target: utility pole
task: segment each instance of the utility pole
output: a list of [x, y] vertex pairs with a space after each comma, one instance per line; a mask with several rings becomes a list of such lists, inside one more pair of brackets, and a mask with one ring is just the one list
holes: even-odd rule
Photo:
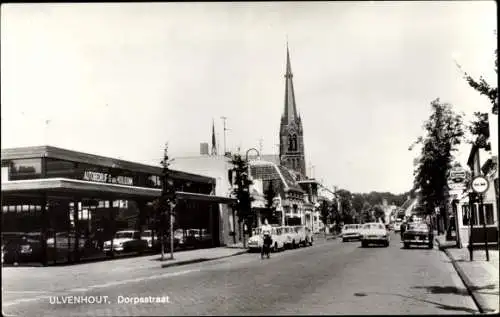
[[228, 131], [228, 129], [226, 127], [226, 123], [227, 117], [223, 116], [221, 116], [221, 118], [223, 121], [224, 140], [224, 151], [223, 155], [227, 154], [226, 153], [226, 131]]

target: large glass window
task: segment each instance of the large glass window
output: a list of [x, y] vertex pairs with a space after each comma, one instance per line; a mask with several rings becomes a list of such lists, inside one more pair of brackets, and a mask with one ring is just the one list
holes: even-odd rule
[[464, 226], [468, 226], [470, 225], [470, 221], [469, 206], [467, 205], [463, 205], [462, 208], [462, 216], [463, 224]]
[[10, 161], [9, 174], [9, 179], [12, 180], [35, 179], [41, 177], [41, 161], [40, 157], [35, 159], [22, 159], [14, 160]]
[[493, 224], [495, 223], [494, 219], [494, 215], [493, 204], [484, 204], [485, 211], [486, 215], [486, 224], [489, 225]]
[[59, 177], [76, 178], [77, 168], [76, 170], [77, 164], [74, 162], [68, 161], [48, 158], [46, 162], [46, 175], [48, 178]]

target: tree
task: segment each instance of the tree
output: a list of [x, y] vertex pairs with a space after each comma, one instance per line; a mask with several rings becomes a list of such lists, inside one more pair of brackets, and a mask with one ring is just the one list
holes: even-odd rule
[[342, 189], [339, 189], [336, 194], [339, 200], [341, 221], [345, 223], [352, 223], [353, 216], [352, 207], [352, 195], [350, 191]]
[[266, 208], [268, 208], [272, 213], [274, 218], [275, 216], [276, 218], [275, 212], [275, 208], [273, 207], [274, 203], [274, 198], [275, 198], [277, 193], [274, 188], [272, 179], [271, 181], [270, 179], [269, 184], [267, 189], [265, 192]]
[[326, 227], [329, 222], [329, 220], [331, 217], [331, 210], [327, 201], [323, 200], [321, 203], [320, 208], [320, 218], [323, 223], [325, 226], [325, 237], [326, 235]]
[[[440, 207], [441, 213], [445, 213], [445, 203], [448, 197], [447, 175], [451, 166], [453, 159], [452, 151], [456, 151], [456, 146], [460, 144], [464, 134], [462, 120], [462, 116], [454, 112], [451, 105], [447, 103], [441, 103], [439, 98], [431, 102], [432, 113], [430, 117], [424, 124], [424, 128], [426, 132], [426, 137], [419, 137], [410, 148], [410, 151], [415, 144], [422, 144], [422, 148], [418, 166], [415, 172], [415, 187], [421, 188], [421, 202], [424, 206], [426, 214], [430, 214], [434, 211], [435, 207]], [[441, 214], [446, 220], [445, 214]]]
[[[251, 208], [251, 202], [253, 199], [250, 193], [250, 185], [253, 184], [248, 175], [248, 162], [243, 159], [240, 154], [234, 154], [231, 161], [234, 167], [229, 172], [229, 180], [233, 186], [232, 194], [237, 200], [236, 205], [239, 225], [243, 224], [247, 224], [249, 232], [251, 229], [253, 216]], [[234, 184], [233, 181], [233, 173], [234, 175]]]
[[[486, 96], [490, 101], [492, 105], [492, 113], [498, 115], [498, 88], [494, 87], [487, 83], [483, 76], [480, 76], [479, 80], [476, 80], [466, 72], [462, 70], [462, 68], [457, 62], [457, 66], [462, 73], [464, 78], [471, 87], [482, 95]], [[498, 75], [498, 51], [496, 48], [495, 53], [495, 65], [494, 70]], [[495, 33], [496, 36], [496, 30]]]
[[381, 205], [377, 205], [373, 208], [374, 210], [374, 216], [376, 220], [377, 221], [381, 219], [385, 224], [385, 212]]
[[482, 148], [488, 151], [491, 149], [491, 145], [489, 141], [490, 134], [489, 127], [488, 117], [488, 113], [474, 112], [474, 118], [471, 122], [468, 128], [472, 135], [475, 136], [475, 139], [468, 142], [476, 145], [480, 148]]
[[372, 216], [371, 209], [372, 209], [371, 205], [367, 202], [365, 201], [363, 205], [362, 210], [360, 216], [361, 223], [373, 222]]

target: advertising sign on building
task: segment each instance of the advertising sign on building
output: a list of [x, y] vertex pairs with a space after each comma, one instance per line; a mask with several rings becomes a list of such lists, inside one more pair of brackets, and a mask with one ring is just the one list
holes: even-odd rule
[[116, 184], [132, 186], [133, 184], [133, 179], [132, 177], [122, 176], [112, 176], [111, 174], [105, 173], [97, 172], [86, 170], [83, 175], [83, 180], [95, 182], [109, 183]]

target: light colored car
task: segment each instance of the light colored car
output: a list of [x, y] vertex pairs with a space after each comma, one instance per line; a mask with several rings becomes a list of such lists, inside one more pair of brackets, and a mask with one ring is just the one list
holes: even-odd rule
[[346, 224], [342, 229], [340, 235], [342, 238], [342, 242], [345, 242], [351, 240], [360, 240], [361, 238], [361, 234], [360, 232], [362, 225], [358, 224]]
[[104, 241], [104, 252], [122, 252], [137, 251], [141, 251], [145, 250], [148, 246], [148, 242], [142, 239], [140, 235], [139, 231], [133, 230], [125, 230], [116, 232], [113, 239], [113, 245], [111, 245], [112, 240]]
[[[75, 233], [61, 232], [57, 232], [56, 235], [55, 239], [53, 238], [48, 238], [47, 241], [47, 247], [52, 248], [63, 249], [74, 248], [76, 244], [76, 237]], [[81, 234], [78, 240], [79, 249], [83, 249], [85, 247], [86, 241], [85, 237]]]
[[386, 247], [388, 247], [390, 242], [390, 236], [384, 224], [378, 223], [367, 223], [362, 226], [361, 231], [361, 236], [362, 234], [361, 241], [362, 247], [366, 247], [370, 244], [382, 244]]
[[298, 238], [298, 245], [300, 246], [304, 246], [304, 247], [308, 245], [307, 237], [306, 228], [305, 226], [294, 226], [294, 229], [297, 234]]
[[[272, 245], [272, 251], [275, 252], [284, 249], [284, 241], [285, 241], [283, 232], [281, 227], [272, 227], [271, 231]], [[252, 251], [260, 251], [263, 244], [262, 234], [261, 227], [253, 229], [252, 235], [248, 241], [248, 248]]]
[[283, 226], [283, 231], [286, 237], [285, 247], [288, 248], [293, 248], [291, 249], [298, 247], [299, 245], [300, 238], [298, 233], [297, 232], [294, 227], [290, 226]]

